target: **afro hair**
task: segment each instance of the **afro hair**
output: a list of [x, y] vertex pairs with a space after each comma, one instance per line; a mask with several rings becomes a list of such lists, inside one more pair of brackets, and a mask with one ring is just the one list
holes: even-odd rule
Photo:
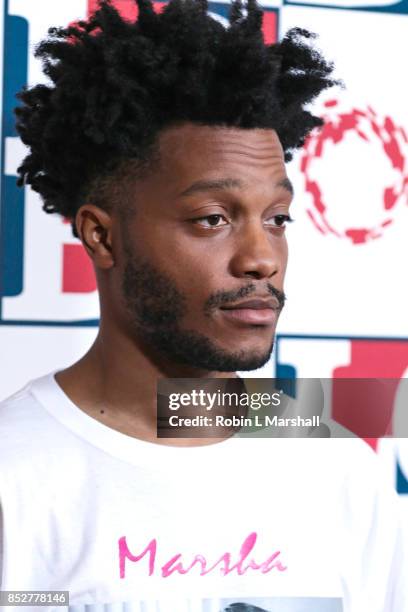
[[17, 96], [23, 104], [16, 109], [18, 133], [30, 151], [18, 169], [18, 185], [28, 184], [41, 195], [46, 213], [56, 212], [73, 221], [77, 211], [98, 183], [111, 180], [124, 164], [149, 165], [160, 130], [186, 121], [204, 125], [275, 129], [285, 152], [285, 160], [290, 161], [294, 149], [301, 147], [310, 131], [323, 123], [305, 108], [321, 91], [338, 83], [331, 78], [333, 68], [308, 41], [314, 34], [294, 27], [277, 44], [265, 45], [262, 32], [262, 11], [254, 0], [247, 0], [245, 7], [237, 0], [231, 6], [228, 28], [209, 16], [206, 0], [170, 0], [161, 13], [155, 13], [152, 0], [135, 0], [138, 7], [138, 18], [133, 22], [123, 19], [109, 0], [100, 0], [98, 9], [90, 19], [64, 28], [50, 28], [46, 39], [37, 46], [36, 53], [50, 82], [23, 89]]

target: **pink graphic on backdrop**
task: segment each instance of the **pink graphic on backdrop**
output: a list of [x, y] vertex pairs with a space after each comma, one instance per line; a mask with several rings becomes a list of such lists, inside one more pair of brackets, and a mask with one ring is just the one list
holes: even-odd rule
[[[333, 115], [332, 111], [323, 117], [325, 124], [321, 130], [313, 132], [306, 141], [301, 160], [301, 169], [305, 177], [305, 189], [312, 197], [312, 206], [307, 209], [307, 213], [316, 229], [323, 235], [331, 234], [339, 238], [349, 240], [353, 244], [363, 244], [382, 236], [386, 228], [393, 223], [397, 205], [402, 197], [406, 200], [408, 181], [408, 171], [404, 151], [408, 141], [407, 134], [403, 127], [397, 126], [390, 117], [380, 119], [373, 108], [369, 107], [365, 110], [356, 109]], [[386, 160], [395, 171], [397, 176], [393, 184], [384, 186], [382, 196], [382, 209], [378, 217], [378, 211], [372, 210], [371, 217], [366, 226], [352, 225], [340, 228], [330, 219], [330, 207], [341, 203], [328, 203], [317, 179], [318, 175], [318, 161], [325, 154], [325, 147], [329, 142], [339, 146], [349, 131], [353, 132], [369, 146], [375, 140], [379, 140]], [[338, 103], [335, 99], [325, 102], [326, 109], [334, 109]], [[369, 148], [366, 163], [369, 161]]]

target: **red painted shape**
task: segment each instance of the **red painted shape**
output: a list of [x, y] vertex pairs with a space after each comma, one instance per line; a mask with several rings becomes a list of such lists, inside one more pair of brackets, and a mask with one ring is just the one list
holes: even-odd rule
[[384, 221], [381, 224], [382, 227], [386, 227], [392, 223], [392, 219], [388, 219]]
[[[122, 16], [127, 19], [132, 20], [136, 19], [137, 13], [137, 6], [133, 0], [116, 0], [112, 3], [115, 8], [117, 8]], [[99, 5], [99, 0], [88, 0], [88, 16], [91, 16], [97, 9]]]
[[89, 293], [95, 291], [97, 287], [94, 270], [90, 259], [82, 245], [76, 244], [63, 244], [63, 260], [62, 293]]
[[396, 138], [395, 134], [391, 134], [389, 142], [384, 142], [384, 150], [387, 155], [391, 161], [393, 167], [403, 172], [404, 166], [404, 157], [401, 152]]
[[272, 44], [277, 42], [277, 13], [269, 11], [265, 11], [263, 14], [263, 25], [262, 30], [263, 28], [264, 42], [267, 44]]
[[395, 132], [396, 131], [396, 127], [394, 122], [393, 121], [390, 117], [386, 117], [385, 119], [384, 126], [385, 130], [390, 134]]
[[369, 444], [375, 448], [376, 444], [376, 438], [393, 433], [390, 430], [396, 394], [400, 381], [408, 365], [408, 342], [400, 341], [367, 341], [351, 340], [351, 364], [337, 368], [333, 371], [332, 398], [332, 415], [335, 420], [357, 435], [366, 439]]
[[357, 116], [356, 118], [357, 113], [351, 112], [349, 113], [340, 114], [340, 118], [341, 120], [339, 126], [338, 133], [338, 137], [340, 141], [346, 131], [353, 129], [357, 126]]
[[373, 131], [378, 138], [381, 139], [381, 133], [379, 128], [375, 122], [373, 121], [371, 121], [370, 124]]
[[371, 236], [371, 233], [369, 229], [362, 228], [360, 229], [348, 229], [343, 233], [349, 238], [350, 238], [353, 244], [362, 244], [368, 242]]
[[320, 226], [311, 210], [306, 209], [306, 212], [309, 217], [312, 221], [315, 226], [321, 234], [325, 235], [326, 233], [321, 226]]
[[317, 211], [322, 214], [325, 212], [326, 208], [322, 200], [322, 196], [320, 188], [315, 181], [306, 181], [306, 190], [311, 193], [314, 199], [314, 206]]
[[[311, 160], [311, 157], [307, 155], [305, 155], [301, 158], [300, 165], [300, 169], [302, 173], [305, 173], [307, 171], [309, 164]], [[306, 140], [305, 145], [305, 150], [307, 150], [308, 146], [308, 140]]]
[[[138, 13], [138, 8], [134, 1], [135, 0], [114, 0], [112, 4], [119, 12], [122, 16], [124, 18], [131, 21], [135, 21], [137, 17]], [[99, 0], [88, 0], [88, 17], [93, 14], [98, 7], [99, 3]], [[159, 12], [167, 2], [154, 2], [153, 4], [155, 12]]]
[[393, 208], [398, 198], [398, 194], [396, 193], [395, 192], [393, 187], [387, 187], [384, 191], [384, 206], [385, 210], [389, 210], [389, 209]]
[[372, 340], [351, 340], [351, 361], [350, 365], [336, 368], [333, 373], [333, 377], [364, 378], [401, 378], [408, 366], [408, 341]]
[[361, 129], [356, 128], [356, 131], [360, 138], [363, 139], [363, 140], [368, 142], [368, 139], [365, 133], [360, 130]]
[[326, 136], [327, 129], [327, 125], [324, 125], [319, 136], [317, 137], [316, 141], [316, 145], [314, 155], [317, 159], [318, 158], [322, 156], [323, 148]]
[[[329, 231], [339, 237], [348, 238], [355, 245], [360, 245], [379, 238], [383, 235], [383, 229], [393, 224], [393, 218], [389, 216], [371, 227], [360, 228], [350, 227], [341, 233], [329, 224], [327, 216], [328, 211], [324, 201], [324, 195], [319, 188], [318, 184], [310, 177], [310, 167], [312, 162], [323, 155], [325, 145], [328, 140], [337, 145], [343, 138], [345, 133], [350, 130], [355, 130], [359, 137], [365, 141], [371, 142], [359, 123], [361, 118], [368, 119], [370, 127], [374, 135], [380, 140], [384, 153], [394, 168], [400, 172], [403, 187], [385, 186], [383, 193], [383, 207], [385, 211], [395, 208], [408, 183], [408, 177], [405, 170], [405, 161], [399, 140], [407, 141], [406, 133], [401, 127], [397, 127], [391, 117], [385, 117], [382, 124], [376, 119], [376, 112], [369, 106], [366, 112], [356, 109], [346, 113], [340, 113], [336, 118], [325, 117], [325, 123], [322, 129], [317, 133], [312, 133], [306, 141], [304, 147], [304, 153], [300, 162], [300, 167], [305, 176], [305, 187], [312, 197], [312, 205], [317, 215], [309, 215], [316, 229], [321, 231], [317, 221]], [[336, 106], [336, 100], [331, 100], [325, 103], [326, 107]]]
[[89, 17], [95, 12], [98, 7], [99, 2], [97, 1], [99, 0], [88, 0], [88, 17]]
[[[277, 26], [277, 13], [273, 11], [265, 11], [263, 15], [263, 28], [264, 40], [266, 44], [272, 44], [276, 42], [278, 37]], [[135, 21], [138, 14], [138, 8], [134, 1], [135, 0], [114, 0], [112, 3], [114, 7], [118, 9], [122, 17], [131, 21]], [[88, 17], [92, 15], [97, 9], [99, 4], [99, 0], [88, 0]], [[153, 2], [154, 10], [159, 13], [167, 3], [167, 2]]]

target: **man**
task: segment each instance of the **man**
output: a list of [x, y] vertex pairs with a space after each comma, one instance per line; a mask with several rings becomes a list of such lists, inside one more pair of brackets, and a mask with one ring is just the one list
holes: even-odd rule
[[290, 597], [287, 610], [314, 609], [353, 612], [403, 612], [401, 540], [394, 497], [382, 488], [373, 453], [361, 442], [340, 440], [252, 440], [234, 437], [158, 439], [156, 431], [156, 383], [163, 378], [236, 378], [236, 371], [258, 368], [270, 358], [277, 319], [284, 303], [283, 283], [287, 259], [286, 226], [293, 192], [284, 165], [312, 128], [322, 123], [304, 107], [332, 83], [331, 66], [307, 44], [308, 32], [291, 30], [278, 45], [265, 46], [261, 34], [261, 10], [250, 0], [245, 11], [238, 1], [232, 7], [229, 29], [209, 17], [203, 0], [174, 0], [157, 16], [148, 0], [138, 0], [139, 16], [135, 23], [125, 22], [106, 1], [89, 22], [50, 31], [50, 37], [36, 49], [51, 83], [21, 92], [22, 105], [17, 111], [19, 133], [30, 151], [19, 170], [21, 184], [28, 184], [42, 195], [45, 211], [68, 217], [94, 264], [100, 293], [101, 317], [99, 335], [88, 353], [73, 366], [34, 381], [0, 406], [0, 474], [2, 590], [68, 590], [74, 610], [125, 610], [175, 612], [208, 609], [208, 601], [261, 599], [273, 603], [276, 597]]

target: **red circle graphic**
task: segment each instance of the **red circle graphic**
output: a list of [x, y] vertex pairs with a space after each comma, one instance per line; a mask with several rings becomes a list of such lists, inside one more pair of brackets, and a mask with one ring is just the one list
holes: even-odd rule
[[[322, 129], [314, 131], [307, 139], [301, 157], [301, 169], [305, 178], [305, 189], [311, 195], [312, 205], [306, 211], [313, 224], [320, 233], [324, 235], [330, 234], [349, 240], [353, 244], [363, 244], [382, 236], [385, 229], [393, 223], [395, 210], [399, 200], [407, 190], [408, 182], [407, 164], [404, 154], [404, 145], [408, 143], [408, 137], [403, 127], [396, 126], [393, 120], [387, 116], [381, 119], [370, 106], [366, 110], [354, 109], [348, 112], [334, 114], [330, 111], [322, 117], [325, 123]], [[382, 195], [382, 217], [380, 221], [364, 227], [350, 227], [340, 230], [330, 223], [328, 217], [328, 204], [325, 199], [319, 184], [312, 176], [311, 169], [312, 162], [322, 157], [327, 142], [337, 144], [342, 141], [346, 133], [350, 130], [354, 131], [359, 137], [368, 143], [375, 137], [379, 140], [386, 157], [397, 172], [398, 179], [392, 184], [384, 187]], [[327, 109], [331, 109], [339, 104], [336, 100], [329, 100], [324, 105]]]

